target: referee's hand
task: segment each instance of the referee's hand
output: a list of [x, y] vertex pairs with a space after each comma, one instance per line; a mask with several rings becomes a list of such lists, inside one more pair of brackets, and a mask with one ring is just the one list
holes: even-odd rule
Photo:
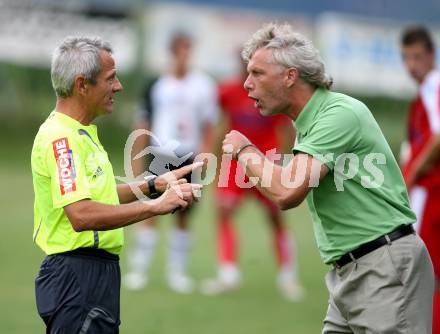
[[154, 210], [156, 215], [161, 215], [173, 212], [177, 210], [184, 210], [188, 208], [201, 197], [201, 193], [202, 185], [196, 184], [175, 182], [175, 183], [169, 185], [162, 196], [152, 201], [154, 206]]
[[176, 183], [181, 184], [188, 182], [182, 177], [192, 172], [195, 169], [202, 167], [204, 163], [202, 162], [196, 162], [191, 164], [172, 171], [166, 173], [159, 176], [155, 179], [155, 186], [158, 192], [165, 192], [168, 186]]

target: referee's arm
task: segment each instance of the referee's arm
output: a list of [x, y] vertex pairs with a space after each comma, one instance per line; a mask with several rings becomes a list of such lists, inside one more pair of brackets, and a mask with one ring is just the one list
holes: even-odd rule
[[166, 214], [178, 209], [184, 209], [190, 206], [197, 198], [197, 193], [201, 186], [187, 183], [186, 184], [174, 185], [167, 189], [163, 195], [157, 199], [146, 202], [140, 201], [127, 204], [112, 205], [102, 203], [88, 199], [81, 200], [65, 206], [64, 210], [75, 231], [78, 232], [89, 230], [110, 230], [126, 226], [152, 217], [153, 216]]

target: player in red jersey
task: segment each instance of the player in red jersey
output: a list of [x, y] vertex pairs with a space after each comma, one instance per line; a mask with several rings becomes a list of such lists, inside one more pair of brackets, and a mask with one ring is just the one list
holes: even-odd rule
[[[202, 292], [213, 295], [235, 289], [239, 287], [241, 279], [237, 263], [237, 242], [236, 232], [233, 225], [232, 216], [235, 210], [247, 195], [255, 196], [268, 214], [273, 234], [273, 245], [279, 269], [277, 284], [284, 296], [291, 300], [300, 300], [305, 292], [298, 281], [296, 266], [294, 241], [290, 239], [280, 211], [274, 203], [270, 201], [254, 188], [242, 188], [236, 181], [237, 162], [232, 160], [229, 176], [228, 183], [223, 185], [221, 180], [217, 188], [217, 201], [219, 216], [217, 227], [217, 245], [219, 266], [217, 278], [202, 282]], [[240, 76], [234, 80], [223, 83], [219, 87], [219, 98], [225, 122], [225, 134], [234, 128], [244, 134], [264, 152], [270, 151], [272, 161], [280, 160], [281, 156], [275, 156], [275, 148], [280, 153], [280, 148], [292, 142], [295, 135], [291, 121], [281, 116], [275, 116], [268, 119], [259, 114], [254, 105], [254, 101], [249, 98], [243, 84], [247, 76], [246, 65], [241, 62]]]
[[433, 263], [436, 276], [436, 290], [434, 295], [433, 326], [433, 334], [440, 334], [440, 207], [437, 202], [440, 197], [440, 71], [435, 68], [435, 54], [434, 45], [429, 32], [424, 27], [418, 26], [407, 27], [403, 34], [401, 41], [403, 59], [408, 72], [418, 85], [418, 93], [410, 108], [408, 123], [407, 143], [408, 151], [404, 159], [403, 173], [409, 189], [412, 208], [418, 217], [417, 230], [427, 246]]

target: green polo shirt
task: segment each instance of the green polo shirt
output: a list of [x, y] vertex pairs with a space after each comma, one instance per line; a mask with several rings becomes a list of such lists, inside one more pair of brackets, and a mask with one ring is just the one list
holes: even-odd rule
[[119, 254], [123, 244], [123, 229], [118, 229], [106, 231], [91, 231], [75, 232], [63, 209], [66, 205], [85, 199], [89, 199], [107, 204], [119, 204], [117, 189], [112, 167], [106, 152], [98, 139], [96, 125], [85, 126], [67, 115], [53, 111], [41, 126], [34, 141], [31, 158], [33, 182], [35, 195], [34, 210], [34, 229], [33, 238], [37, 245], [47, 254], [61, 253], [83, 247], [92, 247], [102, 249], [114, 254]]
[[299, 115], [295, 123], [297, 138], [293, 151], [307, 153], [324, 162], [329, 169], [329, 173], [320, 181], [318, 186], [311, 189], [307, 197], [307, 202], [310, 209], [314, 226], [315, 236], [321, 256], [325, 263], [330, 263], [349, 251], [390, 231], [400, 225], [415, 223], [416, 217], [410, 207], [405, 184], [399, 167], [385, 138], [370, 111], [363, 103], [346, 95], [318, 88]]

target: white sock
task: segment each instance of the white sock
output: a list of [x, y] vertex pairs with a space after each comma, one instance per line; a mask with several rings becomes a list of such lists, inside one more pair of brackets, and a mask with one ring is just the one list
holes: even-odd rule
[[287, 282], [285, 281], [299, 282], [297, 266], [293, 266], [289, 264], [290, 265], [285, 265], [280, 268], [278, 275], [278, 280], [280, 281]]
[[152, 257], [154, 253], [155, 247], [157, 240], [157, 232], [154, 226], [142, 226], [136, 231], [135, 240], [135, 245], [130, 254], [128, 261], [129, 268], [131, 272], [146, 273], [150, 265]]
[[298, 279], [298, 263], [297, 250], [296, 243], [294, 239], [294, 238], [289, 237], [287, 240], [288, 245], [287, 243], [288, 250], [290, 255], [288, 263], [282, 265], [279, 272], [279, 278], [283, 277], [285, 279], [292, 279], [295, 281], [299, 280]]
[[218, 270], [218, 273], [220, 280], [226, 283], [232, 284], [240, 282], [241, 278], [240, 272], [238, 268], [235, 263], [229, 263], [225, 264], [221, 264]]
[[168, 273], [175, 273], [173, 272], [181, 273], [185, 273], [186, 264], [190, 249], [191, 243], [189, 232], [186, 230], [176, 228], [170, 233], [169, 238], [168, 261]]

